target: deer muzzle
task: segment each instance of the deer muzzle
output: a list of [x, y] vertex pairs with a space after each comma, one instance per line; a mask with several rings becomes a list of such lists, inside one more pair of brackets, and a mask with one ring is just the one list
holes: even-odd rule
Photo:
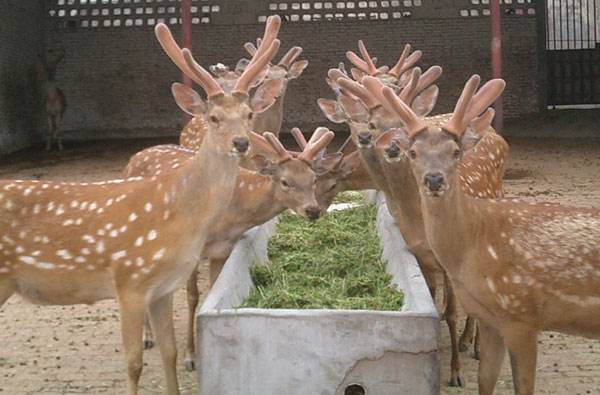
[[246, 137], [237, 137], [232, 140], [234, 150], [239, 154], [244, 154], [248, 151], [249, 145], [249, 139]]
[[305, 211], [306, 215], [309, 220], [315, 220], [319, 218], [321, 213], [320, 207], [312, 206], [305, 209]]
[[444, 177], [441, 173], [437, 172], [435, 173], [429, 173], [424, 176], [424, 183], [429, 192], [431, 192], [433, 196], [440, 196], [444, 191]]
[[357, 134], [358, 141], [358, 145], [361, 147], [365, 148], [371, 146], [372, 142], [372, 136], [370, 132], [361, 132]]

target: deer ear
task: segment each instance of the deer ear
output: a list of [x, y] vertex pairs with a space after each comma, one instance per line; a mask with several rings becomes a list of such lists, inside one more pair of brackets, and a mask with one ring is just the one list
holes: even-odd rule
[[252, 155], [251, 159], [255, 168], [261, 175], [270, 176], [274, 175], [276, 170], [276, 166], [274, 162], [262, 155], [258, 154], [259, 155]]
[[251, 61], [245, 58], [241, 58], [237, 63], [234, 70], [236, 74], [241, 75], [245, 70], [250, 62]]
[[253, 156], [261, 156], [267, 158], [273, 158], [273, 159], [278, 157], [278, 153], [274, 149], [271, 144], [268, 143], [266, 139], [259, 134], [253, 132], [249, 132], [248, 135], [250, 142]]
[[338, 123], [344, 123], [347, 119], [347, 117], [343, 110], [337, 101], [329, 99], [325, 99], [321, 98], [322, 99], [318, 99], [318, 104], [320, 108], [324, 114], [331, 122]]
[[259, 113], [263, 112], [273, 105], [277, 97], [281, 94], [283, 87], [283, 80], [267, 80], [259, 86], [259, 87], [253, 95], [250, 101], [250, 105], [254, 113]]
[[207, 106], [206, 102], [202, 99], [198, 93], [189, 87], [183, 84], [179, 83], [172, 83], [172, 93], [175, 100], [179, 107], [185, 112], [193, 116], [205, 114], [207, 110]]
[[295, 79], [299, 77], [303, 72], [309, 64], [308, 60], [301, 60], [293, 63], [289, 69], [287, 75], [289, 80], [290, 79]]
[[407, 132], [404, 128], [391, 128], [379, 136], [376, 141], [376, 146], [385, 149], [389, 147], [393, 142], [400, 148], [405, 151], [409, 149], [412, 142]]
[[342, 109], [351, 119], [361, 121], [368, 119], [369, 115], [369, 111], [368, 109], [361, 100], [357, 100], [343, 94], [338, 96], [340, 105]]
[[314, 162], [313, 169], [315, 173], [319, 176], [323, 175], [331, 171], [339, 165], [342, 159], [343, 154], [338, 152], [337, 153], [329, 154], [322, 157]]
[[467, 129], [461, 138], [461, 144], [463, 155], [473, 149], [481, 139], [483, 135], [474, 130], [472, 127], [468, 127]]
[[411, 106], [414, 112], [419, 116], [424, 117], [428, 115], [433, 109], [436, 105], [439, 92], [437, 85], [432, 85], [419, 94], [413, 101]]

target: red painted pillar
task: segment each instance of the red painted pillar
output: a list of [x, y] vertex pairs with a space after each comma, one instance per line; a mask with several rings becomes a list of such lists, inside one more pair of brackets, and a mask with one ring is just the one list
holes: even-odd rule
[[[182, 38], [183, 47], [192, 50], [191, 15], [191, 0], [181, 0], [181, 12]], [[182, 73], [182, 80], [185, 85], [192, 87], [192, 80], [184, 73]], [[184, 124], [187, 124], [191, 118], [188, 114], [184, 114]]]
[[[490, 4], [491, 22], [491, 56], [492, 78], [502, 78], [502, 50], [501, 27], [501, 13], [499, 0], [491, 0]], [[503, 126], [503, 106], [502, 97], [501, 95], [494, 104], [494, 108], [496, 113], [494, 121], [494, 126], [497, 132], [501, 133]]]

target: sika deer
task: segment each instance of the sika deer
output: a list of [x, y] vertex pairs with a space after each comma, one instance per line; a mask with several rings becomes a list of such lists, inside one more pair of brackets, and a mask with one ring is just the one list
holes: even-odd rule
[[[266, 73], [255, 78], [251, 86], [260, 86], [252, 96], [259, 97], [267, 92], [276, 92], [276, 98], [275, 103], [270, 107], [255, 117], [253, 123], [253, 130], [258, 133], [269, 131], [278, 136], [282, 125], [283, 115], [283, 105], [289, 81], [299, 77], [307, 66], [309, 61], [304, 60], [296, 61], [302, 51], [302, 47], [293, 47], [283, 56], [277, 65], [270, 65]], [[235, 71], [230, 71], [227, 66], [220, 64], [211, 66], [211, 72], [217, 76], [217, 81], [226, 92], [231, 89], [239, 77], [250, 63], [245, 59], [241, 59], [236, 67]], [[205, 131], [205, 123], [200, 119], [196, 119], [185, 126], [180, 135], [180, 145], [186, 147], [197, 150], [201, 144]], [[252, 43], [246, 43], [245, 47], [251, 55], [255, 55], [257, 50]]]
[[[293, 210], [303, 217], [312, 220], [317, 219], [321, 213], [315, 197], [315, 189], [316, 175], [312, 168], [315, 157], [333, 139], [333, 133], [324, 128], [320, 128], [315, 131], [311, 140], [297, 157], [292, 157], [272, 133], [264, 133], [269, 143], [259, 135], [252, 133], [254, 140], [263, 140], [263, 146], [270, 144], [272, 154], [254, 155], [253, 159], [256, 163], [257, 172], [241, 168], [238, 174], [232, 200], [227, 209], [213, 225], [200, 256], [209, 261], [210, 275], [210, 285], [212, 286], [234, 247], [246, 231], [269, 220], [288, 208]], [[175, 145], [151, 147], [134, 155], [123, 173], [126, 177], [136, 176], [151, 177], [172, 168], [178, 168], [193, 158], [195, 151]], [[194, 269], [187, 283], [188, 311], [188, 331], [185, 364], [187, 370], [193, 370], [195, 357], [194, 338], [194, 317], [199, 298], [199, 292], [197, 286], [197, 273]], [[146, 324], [145, 344], [148, 349], [153, 345], [150, 329]], [[333, 160], [318, 160], [318, 167], [324, 171], [328, 169]]]
[[480, 321], [482, 347], [479, 374], [479, 394], [493, 394], [505, 351], [508, 347], [516, 395], [534, 394], [537, 347], [537, 336], [540, 331], [551, 330], [594, 338], [600, 338], [600, 253], [597, 244], [600, 233], [600, 210], [573, 208], [550, 204], [532, 204], [515, 201], [473, 198], [459, 188], [460, 174], [457, 170], [459, 158], [469, 152], [489, 127], [494, 112], [489, 109], [478, 117], [501, 93], [505, 85], [503, 80], [491, 80], [476, 93], [480, 77], [474, 76], [467, 82], [450, 121], [435, 127], [428, 125], [396, 99], [392, 92], [385, 90], [386, 97], [397, 110], [398, 116], [407, 127], [399, 134], [396, 143], [409, 158], [423, 204], [423, 213], [428, 238], [434, 251], [458, 287], [458, 296], [466, 311]]
[[[144, 312], [148, 312], [158, 340], [170, 395], [179, 393], [176, 372], [176, 351], [172, 318], [172, 294], [195, 268], [210, 227], [223, 215], [233, 194], [240, 156], [248, 151], [251, 108], [247, 92], [250, 80], [266, 66], [278, 48], [278, 41], [270, 41], [268, 51], [262, 51], [260, 58], [239, 80], [232, 94], [225, 94], [208, 72], [194, 62], [189, 51], [178, 49], [166, 25], [156, 25], [156, 35], [168, 55], [194, 80], [206, 90], [208, 98], [204, 103], [192, 89], [174, 83], [173, 94], [181, 106], [211, 120], [209, 132], [199, 152], [184, 165], [167, 173], [145, 179], [139, 178], [93, 183], [70, 183], [12, 180], [0, 181], [0, 209], [3, 213], [0, 225], [4, 258], [0, 263], [0, 306], [15, 292], [34, 302], [46, 304], [93, 303], [101, 299], [116, 298], [120, 306], [123, 343], [128, 372], [128, 394], [137, 394], [142, 365], [142, 335]], [[269, 102], [254, 103], [253, 108], [264, 109]]]
[[[63, 147], [62, 142], [61, 127], [63, 118], [67, 105], [65, 94], [58, 86], [55, 79], [57, 67], [65, 56], [64, 50], [62, 50], [52, 57], [44, 56], [40, 56], [40, 61], [38, 65], [38, 75], [40, 80], [43, 81], [44, 103], [44, 107], [47, 119], [48, 130], [47, 133], [46, 150], [51, 151], [53, 141], [56, 142], [58, 149], [62, 151]], [[53, 53], [49, 49], [48, 53]]]
[[[384, 158], [381, 151], [372, 142], [377, 135], [381, 141], [391, 136], [380, 132], [402, 126], [390, 107], [383, 101], [381, 91], [383, 85], [377, 78], [365, 77], [365, 88], [336, 72], [330, 72], [330, 78], [336, 81], [343, 91], [351, 92], [360, 102], [347, 95], [341, 97], [338, 108], [342, 108], [356, 120], [361, 119], [362, 123], [350, 127], [364, 162], [374, 181], [384, 193], [391, 213], [406, 239], [409, 250], [416, 256], [432, 294], [435, 294], [436, 274], [444, 274], [427, 241], [420, 208], [420, 199], [416, 190], [408, 187], [413, 178], [409, 168], [402, 162], [388, 163]], [[498, 158], [501, 164], [507, 151], [507, 146], [503, 139], [493, 132], [486, 135], [486, 143], [479, 148], [481, 155], [472, 155], [465, 157], [462, 165], [464, 186], [472, 194], [490, 196], [501, 193], [501, 182], [504, 166], [495, 167], [489, 166], [488, 150], [499, 151]], [[422, 75], [417, 68], [412, 74], [412, 78], [400, 94], [401, 98], [411, 103], [419, 113], [426, 115], [431, 111], [437, 98], [437, 87], [430, 85], [441, 71], [435, 69]], [[445, 316], [449, 328], [452, 349], [450, 386], [462, 385], [460, 374], [460, 356], [458, 348], [456, 301], [451, 283], [445, 278], [446, 303]], [[429, 122], [435, 124], [447, 119], [448, 115], [425, 118]], [[425, 94], [423, 100], [417, 101], [420, 90]]]

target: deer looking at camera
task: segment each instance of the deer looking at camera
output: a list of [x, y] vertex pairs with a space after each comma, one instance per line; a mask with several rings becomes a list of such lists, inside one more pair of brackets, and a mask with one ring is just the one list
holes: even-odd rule
[[57, 67], [63, 59], [65, 55], [65, 50], [60, 50], [55, 54], [52, 50], [48, 50], [46, 56], [39, 56], [38, 71], [38, 78], [43, 81], [44, 107], [47, 120], [48, 132], [47, 130], [46, 149], [47, 151], [51, 150], [53, 142], [55, 142], [59, 150], [63, 150], [61, 128], [63, 117], [67, 107], [66, 97], [62, 89], [59, 88], [55, 78]]
[[[316, 157], [333, 138], [334, 134], [325, 128], [318, 128], [300, 153], [294, 156], [288, 152], [274, 135], [266, 132], [263, 139], [260, 135], [253, 134], [253, 140], [263, 140], [263, 146], [270, 146], [271, 151], [265, 155], [266, 150], [252, 156], [257, 171], [241, 168], [238, 174], [234, 191], [228, 210], [213, 225], [209, 236], [200, 255], [204, 259], [208, 260], [210, 273], [210, 287], [214, 284], [223, 266], [236, 244], [247, 230], [266, 222], [287, 209], [292, 209], [299, 215], [310, 220], [315, 220], [320, 216], [321, 211], [315, 197], [315, 184], [318, 178], [312, 168], [318, 168], [322, 171], [327, 171], [330, 166], [337, 163], [337, 158], [321, 159]], [[126, 177], [136, 176], [151, 177], [170, 169], [176, 169], [194, 157], [195, 151], [177, 145], [168, 145], [149, 148], [134, 155], [123, 172]], [[185, 364], [187, 370], [193, 370], [195, 357], [194, 338], [194, 317], [199, 298], [199, 292], [197, 286], [197, 273], [195, 269], [187, 281], [188, 315], [188, 331]], [[145, 340], [146, 349], [153, 346], [151, 329], [146, 325]]]
[[236, 186], [235, 182], [241, 156], [246, 154], [249, 148], [250, 114], [265, 108], [274, 101], [273, 97], [251, 104], [247, 92], [251, 79], [266, 66], [278, 49], [278, 40], [267, 40], [268, 50], [259, 50], [259, 59], [245, 71], [231, 94], [225, 94], [209, 73], [194, 61], [189, 51], [178, 48], [165, 24], [157, 24], [156, 35], [165, 50], [207, 94], [207, 101], [202, 101], [196, 92], [175, 83], [173, 93], [180, 106], [193, 109], [195, 114], [211, 119], [205, 140], [197, 154], [178, 169], [152, 177], [91, 183], [9, 180], [0, 181], [1, 238], [0, 247], [4, 256], [0, 264], [0, 307], [14, 292], [35, 303], [63, 305], [94, 302], [104, 299], [116, 298], [120, 307], [123, 344], [128, 374], [128, 394], [137, 394], [142, 365], [142, 336], [144, 313], [148, 312], [161, 351], [169, 394], [179, 394], [176, 372], [176, 351], [172, 318], [172, 294], [196, 267], [199, 255], [212, 226], [226, 211]]
[[427, 237], [433, 250], [455, 284], [458, 296], [466, 311], [479, 320], [482, 346], [479, 373], [479, 394], [486, 395], [493, 393], [507, 347], [511, 363], [515, 393], [521, 395], [534, 394], [538, 332], [549, 330], [595, 338], [600, 337], [600, 211], [596, 209], [571, 208], [553, 204], [531, 204], [517, 201], [474, 198], [460, 187], [459, 159], [472, 151], [489, 127], [494, 111], [487, 108], [501, 93], [505, 85], [503, 80], [491, 80], [477, 91], [480, 78], [474, 75], [466, 84], [450, 119], [439, 125], [430, 125], [406, 106], [387, 88], [383, 93], [405, 127], [394, 136], [394, 143], [411, 167], [421, 199]]
[[[276, 65], [270, 64], [268, 68], [252, 82], [252, 86], [261, 86], [253, 95], [261, 96], [265, 90], [269, 90], [278, 92], [275, 103], [265, 111], [257, 115], [253, 121], [253, 130], [258, 134], [268, 131], [278, 136], [282, 127], [283, 117], [283, 106], [287, 87], [290, 81], [299, 77], [308, 65], [308, 60], [297, 60], [303, 51], [301, 47], [295, 46], [290, 49], [280, 60]], [[236, 66], [235, 70], [231, 71], [228, 67], [222, 64], [213, 65], [210, 69], [223, 89], [227, 92], [233, 87], [239, 77], [250, 63], [247, 59], [241, 59]], [[185, 126], [180, 135], [180, 146], [198, 150], [205, 132], [205, 125], [200, 119], [194, 122], [190, 122]], [[247, 43], [243, 46], [253, 57], [258, 49], [251, 43]], [[258, 42], [263, 42], [259, 38]]]
[[[363, 79], [365, 86], [360, 85], [335, 69], [329, 72], [330, 80], [334, 80], [340, 88], [337, 105], [323, 106], [324, 111], [330, 115], [330, 119], [340, 119], [343, 113], [350, 122], [350, 129], [366, 167], [378, 188], [384, 192], [389, 209], [405, 238], [409, 249], [416, 257], [432, 294], [435, 294], [438, 275], [445, 275], [442, 269], [428, 244], [420, 208], [420, 199], [416, 190], [408, 187], [413, 178], [409, 168], [400, 163], [388, 163], [384, 158], [382, 150], [376, 147], [376, 138], [385, 140], [390, 134], [381, 134], [390, 129], [403, 127], [391, 109], [382, 100], [381, 89], [385, 86], [376, 78], [368, 76]], [[463, 187], [474, 195], [496, 196], [501, 193], [501, 182], [504, 169], [503, 163], [508, 147], [502, 138], [493, 132], [486, 136], [485, 144], [481, 144], [476, 155], [471, 155], [464, 158], [461, 168]], [[413, 110], [424, 116], [428, 115], [435, 104], [438, 92], [437, 86], [431, 85], [441, 73], [441, 68], [435, 66], [421, 76], [418, 68], [413, 71], [411, 79], [400, 94], [402, 100], [412, 105]], [[446, 304], [444, 315], [449, 328], [452, 349], [450, 385], [462, 385], [457, 329], [457, 306], [452, 284], [445, 278]], [[425, 118], [428, 122], [436, 124], [448, 119], [449, 114]], [[490, 164], [488, 153], [498, 157], [498, 166]]]

